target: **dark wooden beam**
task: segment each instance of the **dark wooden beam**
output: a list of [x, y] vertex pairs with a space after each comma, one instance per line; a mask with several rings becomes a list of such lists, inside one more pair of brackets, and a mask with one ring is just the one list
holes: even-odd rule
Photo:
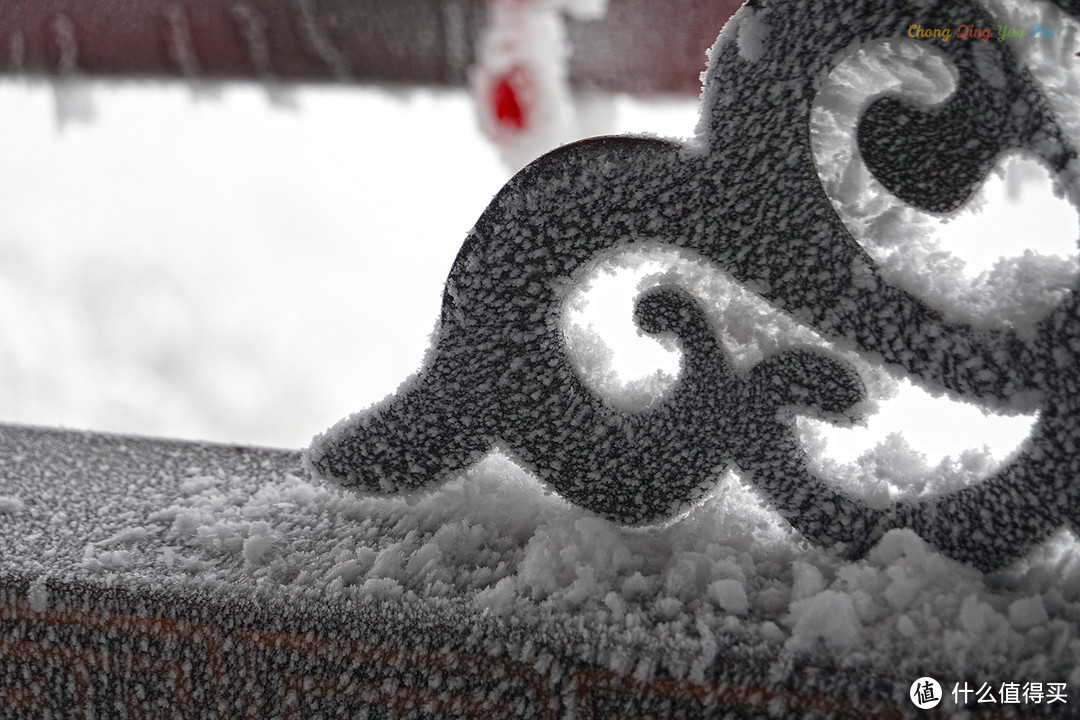
[[[10, 0], [0, 5], [0, 72], [46, 75], [77, 74], [118, 77], [182, 77], [212, 79], [277, 79], [285, 81], [334, 81], [442, 86], [463, 86], [486, 20], [486, 0], [107, 0]], [[573, 53], [569, 69], [574, 87], [645, 95], [669, 93], [698, 94], [706, 52], [726, 20], [740, 4], [739, 0], [611, 0], [605, 17], [598, 21], [567, 20]]]

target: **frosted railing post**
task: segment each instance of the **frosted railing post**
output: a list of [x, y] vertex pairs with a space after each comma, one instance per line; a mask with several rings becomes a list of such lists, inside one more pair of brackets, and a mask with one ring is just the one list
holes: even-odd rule
[[[944, 553], [984, 569], [998, 567], [1065, 524], [1076, 527], [1080, 497], [1080, 315], [1075, 289], [1028, 334], [961, 323], [886, 278], [834, 211], [814, 164], [808, 125], [821, 79], [859, 43], [905, 37], [909, 26], [994, 25], [994, 19], [976, 2], [752, 2], [737, 13], [714, 46], [705, 80], [699, 138], [687, 144], [642, 138], [600, 138], [561, 148], [535, 161], [506, 184], [470, 232], [446, 281], [440, 325], [428, 361], [409, 386], [382, 405], [344, 420], [314, 442], [306, 457], [313, 473], [364, 491], [408, 491], [438, 483], [499, 445], [566, 498], [616, 522], [639, 524], [666, 520], [711, 492], [724, 469], [735, 465], [806, 538], [858, 558], [891, 528], [910, 527]], [[558, 322], [567, 287], [598, 254], [660, 241], [701, 256], [843, 349], [855, 350], [928, 388], [989, 407], [1040, 412], [1026, 447], [989, 478], [961, 491], [875, 509], [812, 474], [792, 429], [794, 413], [841, 417], [857, 408], [865, 391], [850, 364], [819, 349], [790, 348], [764, 360], [743, 376], [733, 371], [693, 298], [667, 287], [639, 299], [637, 322], [646, 332], [674, 331], [683, 344], [685, 368], [673, 392], [644, 412], [614, 410], [582, 384], [568, 358]], [[940, 42], [959, 77], [954, 94], [933, 108], [886, 95], [869, 104], [857, 128], [858, 148], [874, 176], [892, 193], [924, 211], [953, 210], [974, 193], [1000, 154], [1018, 149], [1034, 155], [1056, 174], [1074, 205], [1080, 195], [1078, 155], [1037, 86], [1005, 42]], [[933, 158], [947, 158], [951, 171], [943, 174]], [[1076, 3], [1059, 5], [1075, 15]]]

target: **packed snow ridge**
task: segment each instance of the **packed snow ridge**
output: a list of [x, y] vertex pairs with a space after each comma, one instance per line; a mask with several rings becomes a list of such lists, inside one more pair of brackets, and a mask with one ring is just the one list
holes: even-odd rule
[[[424, 496], [367, 497], [285, 473], [252, 494], [227, 476], [205, 475], [196, 467], [180, 485], [182, 495], [168, 507], [86, 548], [82, 566], [91, 573], [180, 577], [182, 583], [287, 590], [309, 597], [342, 602], [465, 601], [475, 612], [522, 622], [562, 619], [646, 648], [700, 642], [700, 663], [687, 665], [674, 654], [659, 654], [650, 670], [693, 680], [715, 659], [717, 637], [774, 648], [778, 664], [805, 660], [899, 672], [934, 668], [946, 676], [1018, 677], [1080, 682], [1080, 543], [1064, 530], [1021, 561], [989, 576], [937, 553], [909, 530], [890, 531], [862, 561], [849, 562], [805, 542], [771, 513], [735, 475], [728, 475], [710, 500], [665, 527], [629, 530], [594, 516], [553, 495], [503, 455], [495, 453], [457, 479]], [[632, 672], [639, 658], [616, 654], [601, 659], [617, 672]]]

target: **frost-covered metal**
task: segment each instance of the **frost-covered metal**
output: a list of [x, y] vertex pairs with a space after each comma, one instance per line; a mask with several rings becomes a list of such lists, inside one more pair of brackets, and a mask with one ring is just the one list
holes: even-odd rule
[[[657, 523], [684, 511], [712, 490], [725, 468], [735, 466], [804, 537], [860, 558], [890, 529], [910, 528], [950, 557], [987, 569], [998, 567], [1063, 526], [1076, 527], [1080, 502], [1080, 309], [1074, 288], [1031, 324], [976, 325], [926, 301], [878, 266], [838, 215], [820, 180], [811, 142], [811, 113], [817, 91], [827, 74], [860, 44], [909, 37], [910, 27], [995, 26], [985, 8], [972, 2], [834, 2], [817, 3], [751, 2], [726, 27], [713, 50], [705, 81], [699, 136], [687, 144], [640, 138], [600, 138], [560, 149], [531, 164], [504, 187], [471, 231], [450, 272], [433, 349], [420, 374], [382, 405], [343, 421], [317, 440], [306, 456], [314, 473], [363, 490], [401, 492], [431, 487], [498, 447], [517, 457], [560, 494], [585, 508], [623, 523]], [[675, 333], [685, 356], [679, 384], [658, 403], [638, 413], [617, 410], [583, 385], [568, 357], [559, 322], [567, 292], [598, 257], [657, 242], [714, 265], [827, 339], [939, 393], [1013, 413], [1038, 411], [1039, 419], [1024, 449], [979, 484], [942, 495], [874, 507], [812, 474], [792, 430], [796, 413], [842, 419], [856, 412], [864, 395], [859, 375], [841, 359], [817, 350], [790, 347], [743, 374], [733, 372], [693, 298], [673, 287], [640, 298], [636, 321], [647, 334]], [[958, 76], [953, 94], [932, 107], [889, 95], [871, 100], [857, 124], [858, 151], [878, 183], [910, 205], [936, 213], [956, 209], [973, 193], [1001, 154], [1023, 150], [1049, 168], [1075, 207], [1080, 205], [1080, 169], [1075, 148], [1038, 85], [1005, 43], [968, 40], [938, 45]], [[1059, 4], [1075, 18], [1076, 5]]]

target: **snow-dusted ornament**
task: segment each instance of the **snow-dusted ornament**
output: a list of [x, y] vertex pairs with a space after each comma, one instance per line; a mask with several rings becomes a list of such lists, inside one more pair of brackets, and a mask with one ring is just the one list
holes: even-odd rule
[[[765, 0], [747, 5], [727, 24], [709, 58], [698, 138], [687, 144], [644, 138], [598, 138], [562, 148], [535, 161], [506, 184], [467, 237], [447, 280], [434, 346], [420, 374], [379, 406], [346, 419], [315, 440], [305, 457], [315, 474], [368, 491], [409, 492], [444, 481], [498, 446], [525, 463], [541, 480], [573, 502], [620, 523], [648, 524], [668, 519], [711, 492], [726, 467], [737, 466], [781, 515], [810, 540], [860, 557], [889, 529], [907, 526], [948, 555], [985, 569], [998, 567], [1062, 526], [1080, 527], [1080, 304], [1075, 287], [1063, 289], [1057, 304], [1028, 326], [974, 324], [920, 297], [875, 262], [838, 215], [816, 168], [809, 123], [817, 91], [830, 71], [861, 46], [885, 40], [928, 43], [956, 72], [953, 93], [935, 106], [888, 95], [870, 99], [857, 124], [858, 151], [876, 182], [911, 206], [934, 214], [953, 211], [968, 200], [1001, 155], [1022, 150], [1048, 167], [1073, 205], [1080, 208], [1080, 169], [1075, 148], [1040, 87], [1004, 41], [911, 36], [911, 28], [996, 27], [996, 20], [975, 2], [831, 1], [810, 3]], [[732, 368], [695, 299], [677, 287], [659, 287], [638, 298], [635, 319], [645, 333], [675, 333], [683, 348], [680, 380], [659, 402], [637, 413], [614, 408], [583, 384], [569, 358], [560, 325], [563, 302], [590, 263], [607, 254], [659, 243], [704, 259], [825, 338], [926, 387], [989, 408], [1038, 413], [1038, 420], [1022, 450], [979, 484], [948, 494], [872, 507], [811, 473], [793, 428], [795, 414], [840, 418], [856, 410], [865, 393], [858, 373], [841, 357], [807, 347], [788, 347], [743, 373]], [[1075, 1], [1056, 4], [1075, 18], [1080, 12]]]

